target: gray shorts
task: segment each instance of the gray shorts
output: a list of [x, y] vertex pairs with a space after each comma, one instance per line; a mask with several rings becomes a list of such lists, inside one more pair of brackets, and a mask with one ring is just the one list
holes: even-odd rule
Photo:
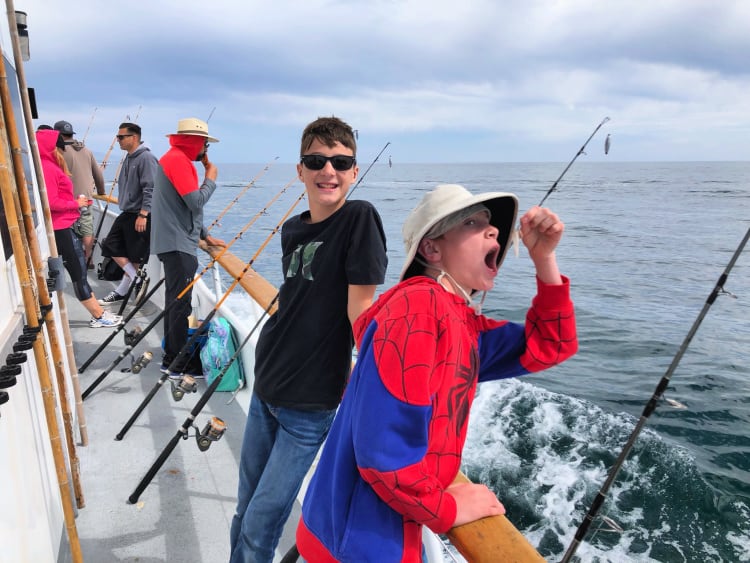
[[94, 224], [93, 215], [90, 209], [90, 206], [80, 208], [81, 214], [79, 219], [71, 226], [78, 237], [94, 236]]

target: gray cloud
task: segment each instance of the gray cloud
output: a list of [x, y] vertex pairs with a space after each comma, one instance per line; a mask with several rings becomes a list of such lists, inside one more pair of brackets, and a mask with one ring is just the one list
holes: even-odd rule
[[28, 12], [33, 56], [26, 69], [30, 84], [36, 87], [44, 119], [89, 122], [93, 107], [99, 107], [90, 143], [110, 143], [113, 126], [141, 106], [144, 131], [153, 131], [155, 153], [166, 147], [163, 136], [184, 115], [206, 117], [215, 106], [211, 129], [223, 134], [216, 155], [226, 161], [263, 161], [275, 154], [294, 160], [300, 128], [318, 115], [339, 114], [364, 133], [362, 149], [391, 139], [402, 160], [566, 160], [606, 114], [613, 118], [608, 127], [616, 143], [609, 158], [627, 160], [747, 159], [750, 110], [747, 105], [750, 4], [741, 0], [712, 3], [696, 0], [650, 2], [574, 0], [517, 2], [476, 0], [460, 3], [445, 0], [221, 2], [169, 1], [137, 6], [83, 0], [69, 4], [28, 1], [15, 6]]

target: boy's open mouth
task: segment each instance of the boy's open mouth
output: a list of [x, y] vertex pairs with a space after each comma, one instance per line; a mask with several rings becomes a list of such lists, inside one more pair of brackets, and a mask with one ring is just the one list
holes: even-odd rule
[[497, 269], [497, 263], [499, 256], [500, 248], [497, 246], [491, 250], [485, 257], [485, 263], [487, 267], [493, 270]]

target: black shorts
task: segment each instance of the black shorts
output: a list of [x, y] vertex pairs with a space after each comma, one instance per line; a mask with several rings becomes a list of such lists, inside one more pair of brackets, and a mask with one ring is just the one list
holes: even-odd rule
[[151, 215], [147, 219], [147, 225], [144, 232], [136, 232], [134, 223], [139, 213], [131, 212], [122, 212], [116, 218], [106, 238], [101, 245], [102, 256], [109, 257], [127, 257], [130, 262], [137, 263], [148, 259], [150, 252], [150, 233]]

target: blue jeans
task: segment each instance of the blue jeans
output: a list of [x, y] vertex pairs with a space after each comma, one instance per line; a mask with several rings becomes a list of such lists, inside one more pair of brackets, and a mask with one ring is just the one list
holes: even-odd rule
[[243, 441], [240, 465], [237, 509], [232, 521], [230, 536], [231, 546], [230, 563], [271, 563], [280, 537], [304, 478], [327, 435], [336, 411], [306, 411], [271, 406], [252, 394]]

